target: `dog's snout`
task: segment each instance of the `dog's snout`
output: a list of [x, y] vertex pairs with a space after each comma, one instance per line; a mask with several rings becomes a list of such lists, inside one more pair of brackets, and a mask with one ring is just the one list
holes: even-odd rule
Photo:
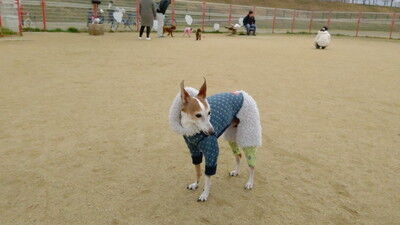
[[213, 128], [205, 130], [203, 130], [203, 133], [208, 136], [211, 136], [215, 134], [215, 132]]

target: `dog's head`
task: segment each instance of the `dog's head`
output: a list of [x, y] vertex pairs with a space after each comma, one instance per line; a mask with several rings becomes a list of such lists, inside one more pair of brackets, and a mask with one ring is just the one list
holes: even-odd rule
[[181, 117], [181, 125], [184, 127], [191, 127], [195, 126], [205, 134], [208, 135], [214, 135], [214, 129], [210, 121], [211, 112], [210, 111], [210, 107], [206, 98], [206, 92], [207, 88], [206, 81], [204, 78], [204, 82], [200, 89], [198, 94], [194, 97], [190, 96], [188, 92], [184, 89], [184, 81], [181, 82], [181, 98], [182, 102]]
[[170, 29], [173, 30], [177, 29], [176, 28], [175, 24], [174, 26], [173, 24]]
[[199, 27], [196, 32], [196, 33], [200, 34], [202, 31]]

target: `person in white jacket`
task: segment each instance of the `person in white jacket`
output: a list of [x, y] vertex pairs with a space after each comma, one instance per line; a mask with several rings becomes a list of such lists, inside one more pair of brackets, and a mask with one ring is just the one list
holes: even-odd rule
[[318, 33], [315, 39], [315, 47], [318, 49], [323, 48], [321, 49], [325, 49], [329, 44], [331, 40], [331, 36], [328, 31], [328, 28], [326, 27], [322, 27], [320, 31], [318, 31]]
[[[164, 37], [163, 35], [163, 31], [165, 16], [166, 11], [168, 7], [171, 3], [171, 0], [161, 0], [158, 5], [156, 16], [157, 22], [158, 22], [157, 33], [158, 37]], [[174, 22], [173, 20], [172, 22]]]

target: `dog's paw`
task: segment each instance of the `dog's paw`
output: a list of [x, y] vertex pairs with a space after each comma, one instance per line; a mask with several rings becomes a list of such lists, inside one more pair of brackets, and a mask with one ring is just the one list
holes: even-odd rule
[[196, 190], [198, 187], [198, 183], [196, 182], [194, 183], [193, 183], [187, 186], [187, 189], [190, 190]]
[[239, 171], [235, 170], [234, 170], [230, 172], [229, 175], [234, 177], [239, 175]]
[[244, 189], [249, 190], [251, 190], [253, 187], [253, 182], [247, 182], [244, 187]]
[[207, 197], [208, 199], [209, 192], [203, 191], [203, 192], [199, 197], [197, 200], [199, 202], [203, 202], [207, 201]]

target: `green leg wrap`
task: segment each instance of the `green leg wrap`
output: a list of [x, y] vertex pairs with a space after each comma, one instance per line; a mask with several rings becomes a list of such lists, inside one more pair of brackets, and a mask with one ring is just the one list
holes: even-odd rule
[[245, 154], [247, 161], [247, 162], [249, 166], [250, 167], [254, 168], [255, 167], [256, 155], [256, 147], [247, 147], [243, 148], [243, 150]]
[[232, 150], [235, 155], [240, 155], [240, 153], [241, 155], [240, 150], [236, 142], [228, 142], [230, 147], [231, 147]]

